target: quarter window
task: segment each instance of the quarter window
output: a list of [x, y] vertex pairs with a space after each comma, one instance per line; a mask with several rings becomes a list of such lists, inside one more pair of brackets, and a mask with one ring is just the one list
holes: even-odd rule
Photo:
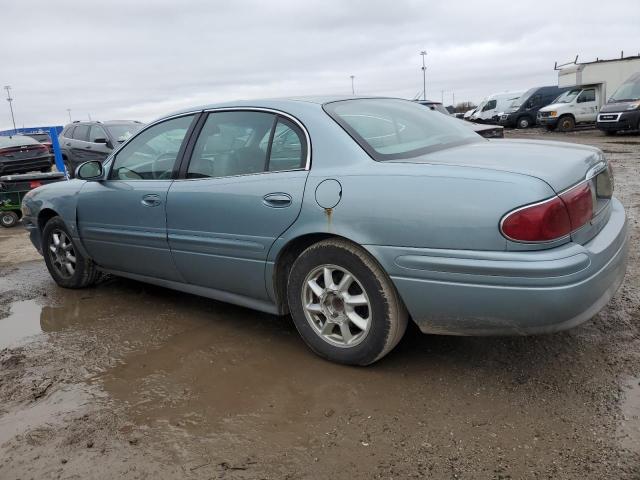
[[276, 126], [271, 145], [268, 169], [270, 171], [277, 171], [298, 169], [304, 167], [305, 147], [302, 132], [293, 124], [287, 120], [279, 118]]
[[147, 129], [134, 138], [116, 155], [109, 179], [122, 180], [144, 180], [167, 179], [171, 178], [180, 148], [193, 119], [193, 115], [166, 120]]

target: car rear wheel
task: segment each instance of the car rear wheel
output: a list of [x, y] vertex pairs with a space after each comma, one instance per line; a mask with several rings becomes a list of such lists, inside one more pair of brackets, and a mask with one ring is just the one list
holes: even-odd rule
[[561, 117], [558, 122], [558, 130], [562, 131], [563, 132], [568, 132], [572, 131], [575, 127], [575, 121], [573, 117], [568, 115], [567, 116]]
[[383, 357], [399, 342], [406, 330], [408, 315], [404, 305], [388, 276], [368, 253], [347, 241], [339, 239], [329, 239], [313, 245], [305, 250], [293, 264], [288, 281], [288, 299], [290, 311], [297, 329], [310, 348], [323, 358], [339, 363], [354, 365], [368, 365]]
[[99, 277], [99, 272], [92, 260], [83, 256], [78, 249], [67, 229], [61, 217], [53, 217], [46, 224], [43, 230], [43, 236], [42, 251], [48, 271], [56, 283], [62, 287], [76, 289], [83, 288], [93, 285]]
[[12, 211], [5, 211], [0, 213], [0, 223], [3, 227], [8, 228], [15, 226], [19, 220], [19, 216], [16, 212]]

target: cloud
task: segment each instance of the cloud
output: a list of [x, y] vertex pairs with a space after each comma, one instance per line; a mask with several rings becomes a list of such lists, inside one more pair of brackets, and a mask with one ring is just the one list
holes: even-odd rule
[[[241, 0], [232, 2], [147, 0], [102, 2], [38, 0], [3, 4], [0, 58], [0, 85], [12, 85], [17, 125], [63, 124], [68, 120], [66, 108], [71, 108], [74, 119], [104, 119], [123, 118], [148, 120], [178, 108], [239, 98], [338, 93], [351, 93], [350, 75], [355, 75], [356, 93], [413, 97], [422, 89], [420, 50], [427, 50], [427, 96], [450, 103], [454, 91], [456, 100], [479, 100], [487, 94], [507, 90], [521, 90], [558, 81], [553, 62], [567, 62], [578, 54], [585, 60], [618, 56], [620, 51], [636, 55], [640, 49], [640, 1], [617, 1], [614, 9], [603, 2], [497, 1], [492, 0], [451, 2], [344, 0], [269, 1]], [[8, 107], [0, 107], [0, 129], [11, 128]]]

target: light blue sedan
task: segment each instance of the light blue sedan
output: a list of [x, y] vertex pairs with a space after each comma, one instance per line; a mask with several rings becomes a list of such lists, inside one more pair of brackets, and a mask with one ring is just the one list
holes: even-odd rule
[[314, 352], [337, 363], [367, 365], [383, 357], [400, 341], [410, 318], [425, 333], [465, 335], [525, 334], [559, 331], [592, 318], [609, 300], [623, 281], [627, 258], [627, 226], [624, 208], [614, 196], [612, 171], [599, 149], [554, 142], [483, 139], [458, 122], [410, 101], [382, 98], [304, 98], [281, 100], [245, 101], [191, 109], [154, 121], [126, 142], [104, 162], [82, 163], [74, 180], [36, 188], [23, 201], [23, 221], [57, 285], [68, 288], [88, 288], [105, 272], [281, 315], [290, 313], [301, 336]]

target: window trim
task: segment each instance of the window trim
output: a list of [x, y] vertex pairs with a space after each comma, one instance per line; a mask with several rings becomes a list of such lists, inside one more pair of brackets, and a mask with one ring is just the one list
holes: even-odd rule
[[[241, 107], [215, 107], [202, 110], [198, 126], [191, 135], [182, 159], [178, 176], [174, 180], [187, 181], [197, 181], [217, 179], [226, 179], [268, 174], [274, 174], [299, 171], [309, 171], [311, 167], [311, 140], [306, 126], [298, 119], [294, 116], [290, 114], [274, 108], [258, 107]], [[304, 167], [286, 170], [271, 171], [265, 170], [265, 171], [246, 174], [232, 175], [220, 177], [187, 178], [188, 167], [191, 161], [194, 148], [199, 137], [205, 122], [209, 114], [220, 112], [252, 112], [257, 112], [270, 113], [274, 115], [274, 127], [277, 123], [278, 115], [289, 121], [299, 128], [303, 134], [306, 146], [305, 150]], [[271, 159], [267, 156], [267, 163]], [[272, 131], [276, 130], [272, 127]]]
[[[111, 156], [106, 159], [104, 163], [109, 162], [109, 168], [104, 177], [106, 181], [127, 182], [137, 182], [164, 181], [175, 180], [178, 174], [179, 169], [183, 162], [183, 157], [187, 146], [191, 140], [196, 127], [204, 115], [202, 115], [202, 110], [199, 109], [194, 111], [184, 112], [159, 119], [149, 124], [148, 124], [116, 149]], [[122, 149], [138, 136], [150, 128], [170, 120], [189, 116], [193, 116], [191, 123], [183, 139], [177, 155], [171, 177], [168, 179], [125, 179], [111, 178], [112, 173], [116, 159]]]

